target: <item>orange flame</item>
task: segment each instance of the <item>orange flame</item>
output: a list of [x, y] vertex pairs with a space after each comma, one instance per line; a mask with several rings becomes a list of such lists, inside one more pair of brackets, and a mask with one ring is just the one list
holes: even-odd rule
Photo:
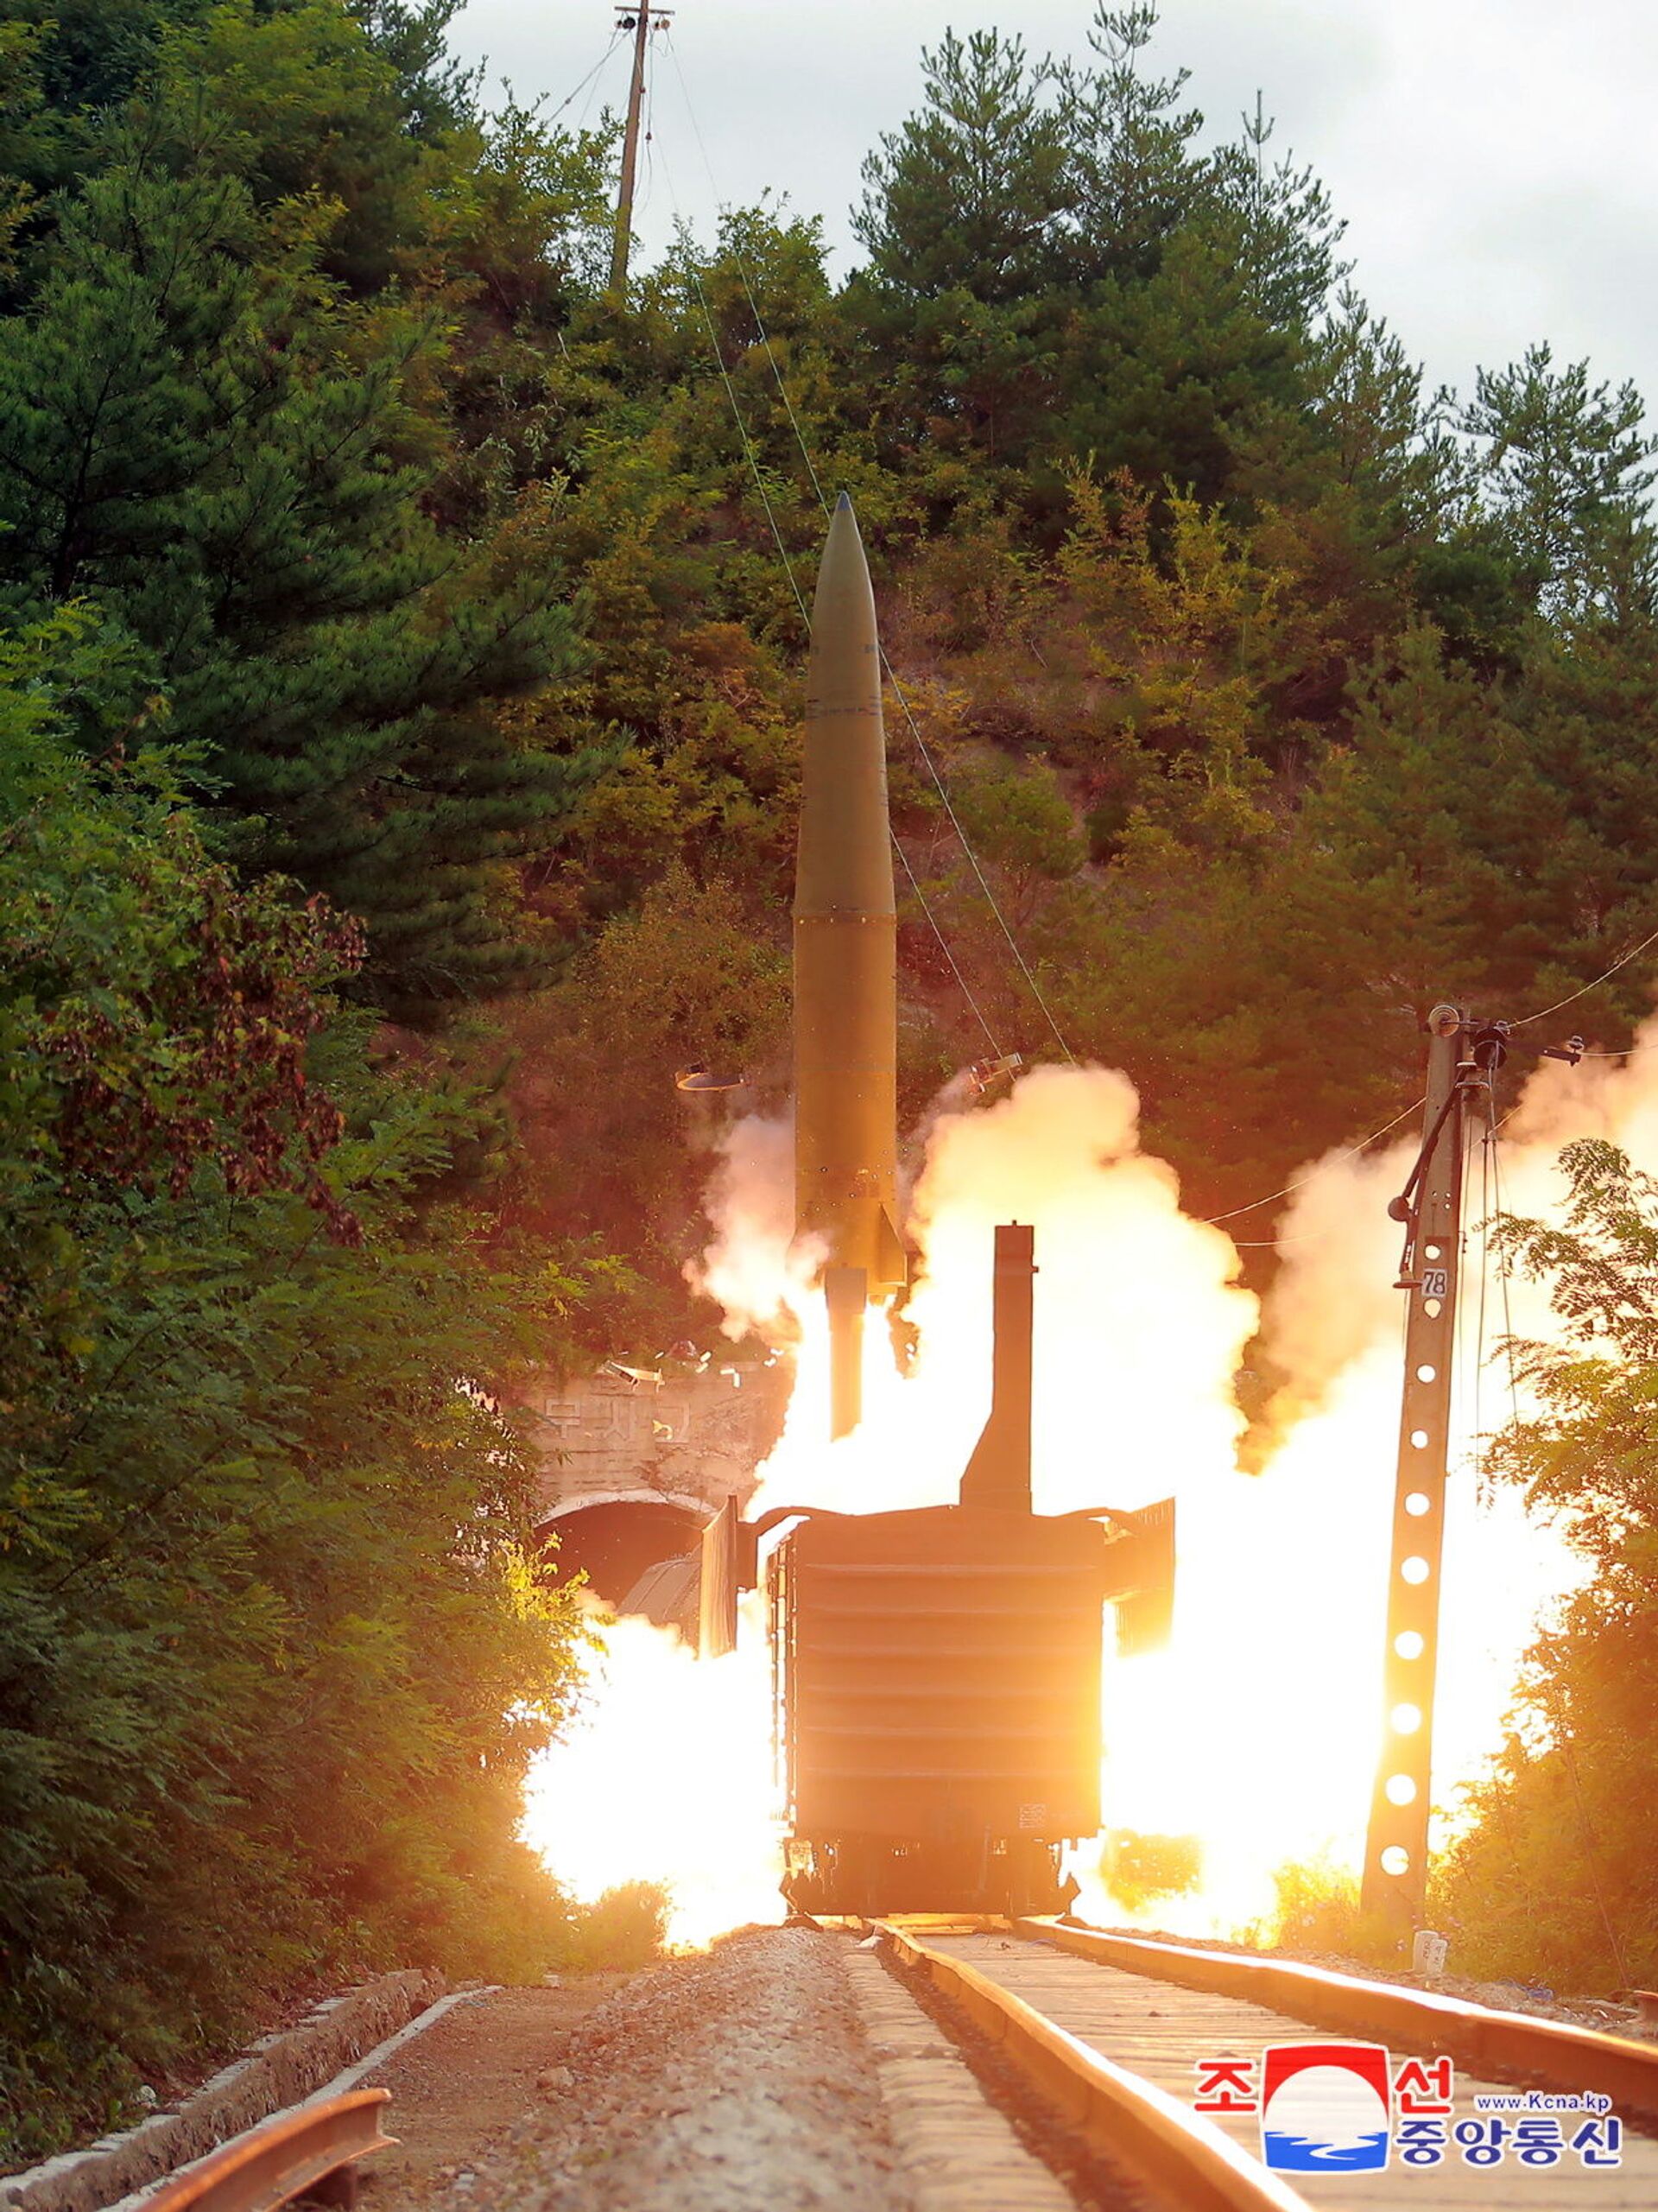
[[[797, 1372], [784, 1437], [762, 1473], [751, 1511], [790, 1503], [864, 1512], [949, 1501], [989, 1405], [991, 1229], [1001, 1220], [1033, 1222], [1037, 1240], [1035, 1477], [1039, 1512], [1178, 1497], [1180, 1545], [1174, 1631], [1165, 1652], [1106, 1662], [1103, 1778], [1111, 1828], [1199, 1838], [1203, 1876], [1194, 1894], [1147, 1908], [1161, 1924], [1229, 1933], [1270, 1909], [1273, 1868], [1320, 1855], [1355, 1867], [1379, 1740], [1380, 1654], [1400, 1384], [1396, 1230], [1384, 1213], [1414, 1155], [1406, 1143], [1373, 1158], [1331, 1157], [1298, 1192], [1281, 1225], [1282, 1269], [1262, 1321], [1227, 1234], [1182, 1214], [1174, 1171], [1138, 1150], [1136, 1096], [1125, 1076], [1103, 1069], [1037, 1068], [988, 1111], [944, 1113], [933, 1123], [912, 1213], [925, 1264], [908, 1309], [920, 1343], [910, 1372], [896, 1372], [879, 1315], [865, 1331], [865, 1417], [854, 1436], [827, 1442], [827, 1333], [800, 1255], [788, 1253], [787, 1130], [741, 1124], [725, 1148], [707, 1280], [729, 1297], [738, 1329], [759, 1312], [794, 1316]], [[627, 1620], [608, 1628], [585, 1717], [536, 1775], [526, 1830], [579, 1895], [642, 1877], [673, 1886], [675, 1939], [692, 1943], [740, 1921], [780, 1917], [767, 1661], [752, 1600], [736, 1655], [699, 1665], [672, 1633]], [[1493, 1750], [1537, 1607], [1573, 1584], [1571, 1555], [1507, 1497], [1481, 1501], [1464, 1467], [1448, 1507], [1437, 1763], [1441, 1801]], [[1559, 1195], [1554, 1158], [1566, 1137], [1600, 1131], [1658, 1166], [1658, 1085], [1637, 1062], [1543, 1068], [1530, 1083], [1504, 1149], [1509, 1207], [1541, 1212]], [[1282, 1440], [1258, 1477], [1237, 1472], [1234, 1375], [1259, 1320], [1270, 1353], [1293, 1376]], [[1516, 1281], [1506, 1293], [1516, 1331], [1546, 1334], [1551, 1324], [1543, 1290]], [[1465, 1432], [1471, 1426], [1478, 1267], [1465, 1275]], [[1479, 1385], [1481, 1424], [1490, 1431], [1511, 1411], [1507, 1378], [1487, 1365]], [[1088, 1904], [1125, 1917], [1100, 1886], [1098, 1842], [1076, 1854]], [[1487, 1315], [1486, 1350], [1509, 1324]]]

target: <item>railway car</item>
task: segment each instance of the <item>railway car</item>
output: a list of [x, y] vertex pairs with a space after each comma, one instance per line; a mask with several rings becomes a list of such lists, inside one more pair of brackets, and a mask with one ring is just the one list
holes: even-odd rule
[[1105, 1546], [1099, 1525], [963, 1505], [861, 1517], [813, 1516], [788, 1534], [768, 1559], [766, 1577], [780, 1765], [788, 1821], [786, 1895], [804, 1911], [869, 1914], [907, 1911], [1046, 1911], [1060, 1908], [1058, 1854], [1065, 1840], [1093, 1835], [1099, 1826], [1101, 1629]]
[[1030, 1491], [1033, 1239], [1029, 1227], [1011, 1224], [996, 1232], [994, 1380], [990, 1418], [962, 1479], [959, 1505], [864, 1515], [780, 1508], [746, 1525], [730, 1511], [706, 1533], [701, 1585], [703, 1648], [718, 1650], [734, 1632], [737, 1587], [764, 1582], [779, 1776], [787, 1816], [785, 1895], [811, 1914], [1060, 1911], [1074, 1891], [1060, 1866], [1064, 1845], [1098, 1831], [1104, 1605], [1117, 1603], [1119, 1645], [1138, 1649], [1165, 1631], [1173, 1593], [1173, 1501], [1133, 1514], [1105, 1508], [1052, 1518], [1033, 1513]]

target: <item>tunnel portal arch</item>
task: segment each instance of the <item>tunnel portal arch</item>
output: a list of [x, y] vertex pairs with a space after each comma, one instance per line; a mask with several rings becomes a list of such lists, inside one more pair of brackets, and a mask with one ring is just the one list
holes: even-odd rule
[[555, 1538], [558, 1547], [546, 1555], [559, 1582], [579, 1572], [585, 1573], [587, 1587], [607, 1605], [619, 1608], [649, 1568], [693, 1549], [712, 1511], [707, 1500], [680, 1493], [634, 1491], [574, 1499], [538, 1524], [536, 1534], [542, 1542]]
[[785, 1361], [708, 1363], [687, 1370], [635, 1368], [615, 1364], [585, 1379], [546, 1373], [532, 1379], [515, 1406], [537, 1465], [535, 1524], [538, 1538], [556, 1533], [561, 1548], [545, 1556], [550, 1576], [561, 1582], [579, 1568], [597, 1596], [618, 1608], [648, 1571], [693, 1550], [701, 1528], [733, 1494], [746, 1504], [755, 1487], [756, 1470], [782, 1433], [792, 1371]]

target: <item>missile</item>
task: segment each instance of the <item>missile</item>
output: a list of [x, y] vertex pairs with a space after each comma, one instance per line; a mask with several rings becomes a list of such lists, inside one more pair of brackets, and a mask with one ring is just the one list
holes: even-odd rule
[[851, 504], [843, 491], [832, 517], [819, 570], [812, 618], [794, 921], [796, 1234], [820, 1239], [828, 1254], [822, 1275], [831, 1339], [832, 1436], [847, 1435], [860, 1419], [862, 1341], [864, 1309], [904, 1285], [908, 1267], [896, 1220], [896, 986], [895, 914], [881, 691], [881, 661], [870, 573]]

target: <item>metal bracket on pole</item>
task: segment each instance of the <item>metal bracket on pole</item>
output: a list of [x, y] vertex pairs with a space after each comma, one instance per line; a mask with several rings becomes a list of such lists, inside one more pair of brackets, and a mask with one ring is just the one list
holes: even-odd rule
[[1399, 1284], [1409, 1297], [1389, 1571], [1383, 1683], [1383, 1746], [1370, 1816], [1361, 1888], [1362, 1905], [1403, 1930], [1421, 1924], [1425, 1904], [1441, 1562], [1459, 1248], [1465, 1093], [1489, 1080], [1473, 1062], [1459, 1065], [1465, 1026], [1458, 1009], [1441, 1004], [1431, 1013], [1424, 1150], [1404, 1201], [1395, 1201], [1395, 1216], [1407, 1221], [1407, 1239]]

